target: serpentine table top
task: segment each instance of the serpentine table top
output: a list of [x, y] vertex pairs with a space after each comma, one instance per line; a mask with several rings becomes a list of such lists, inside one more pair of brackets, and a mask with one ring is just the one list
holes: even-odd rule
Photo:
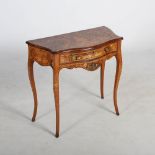
[[65, 51], [81, 49], [85, 49], [90, 48], [88, 49], [94, 48], [98, 46], [102, 46], [105, 43], [116, 40], [120, 39], [120, 40], [124, 38], [118, 36], [115, 34], [108, 28], [104, 26], [100, 27], [90, 29], [74, 32], [58, 35], [44, 38], [32, 40], [27, 41], [26, 43], [49, 51], [52, 53], [55, 53]]

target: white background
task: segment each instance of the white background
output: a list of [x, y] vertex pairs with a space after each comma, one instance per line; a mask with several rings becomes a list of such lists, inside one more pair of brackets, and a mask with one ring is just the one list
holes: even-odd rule
[[152, 50], [155, 46], [154, 42], [155, 38], [155, 29], [154, 31], [155, 23], [155, 0], [89, 0], [25, 0], [27, 1], [19, 0], [1, 0], [0, 3], [0, 51], [7, 50], [17, 50], [23, 52], [22, 50], [25, 49], [25, 41], [31, 39], [49, 36], [83, 29], [91, 28], [104, 25], [109, 27], [115, 32], [119, 35], [124, 36], [124, 41], [123, 48], [125, 48], [125, 52], [135, 50], [139, 51], [146, 50]]

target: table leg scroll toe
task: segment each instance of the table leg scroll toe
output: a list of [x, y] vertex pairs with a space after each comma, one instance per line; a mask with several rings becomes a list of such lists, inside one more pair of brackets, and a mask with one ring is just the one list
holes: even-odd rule
[[55, 136], [57, 139], [59, 137], [59, 133], [56, 133]]

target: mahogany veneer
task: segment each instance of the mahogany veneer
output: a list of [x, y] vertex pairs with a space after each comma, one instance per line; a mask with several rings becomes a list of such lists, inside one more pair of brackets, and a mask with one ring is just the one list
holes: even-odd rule
[[121, 42], [123, 38], [118, 36], [112, 32], [109, 28], [103, 26], [96, 28], [69, 33], [50, 37], [33, 40], [27, 41], [28, 47], [28, 72], [31, 86], [34, 98], [34, 110], [33, 114], [32, 121], [35, 121], [36, 116], [38, 103], [37, 99], [37, 95], [34, 78], [33, 71], [33, 63], [36, 62], [43, 66], [51, 66], [53, 70], [53, 86], [55, 102], [56, 116], [56, 137], [59, 137], [59, 132], [60, 128], [59, 127], [60, 123], [59, 121], [60, 117], [59, 110], [59, 73], [61, 69], [66, 68], [83, 68], [90, 71], [93, 71], [100, 67], [100, 86], [101, 98], [105, 97], [104, 96], [104, 92], [103, 88], [104, 82], [104, 75], [105, 61], [109, 59], [114, 56], [116, 59], [117, 64], [116, 71], [113, 96], [114, 100], [114, 105], [117, 116], [119, 113], [117, 103], [117, 91], [120, 77], [122, 68]]

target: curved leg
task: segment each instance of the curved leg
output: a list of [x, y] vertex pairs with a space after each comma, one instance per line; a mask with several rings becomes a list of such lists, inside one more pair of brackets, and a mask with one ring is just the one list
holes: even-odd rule
[[34, 122], [36, 117], [38, 104], [37, 98], [37, 94], [35, 85], [34, 76], [33, 69], [33, 65], [34, 61], [29, 58], [28, 61], [28, 73], [31, 86], [33, 94], [34, 100], [34, 109], [32, 118], [32, 122]]
[[101, 98], [104, 98], [104, 73], [105, 65], [105, 61], [103, 61], [102, 65], [101, 63], [100, 74], [100, 88]]
[[117, 67], [116, 68], [115, 82], [114, 87], [114, 94], [113, 92], [114, 103], [116, 115], [119, 115], [119, 112], [117, 104], [117, 94], [118, 86], [121, 74], [122, 68], [122, 60], [121, 49], [121, 45], [119, 42], [119, 46], [117, 55], [115, 56], [116, 58]]
[[59, 119], [60, 115], [59, 110], [59, 55], [55, 55], [54, 59], [53, 74], [53, 87], [54, 95], [55, 103], [56, 117], [56, 132], [55, 136], [58, 137], [59, 137], [59, 130], [60, 130], [59, 128], [60, 124], [59, 126], [60, 122]]

